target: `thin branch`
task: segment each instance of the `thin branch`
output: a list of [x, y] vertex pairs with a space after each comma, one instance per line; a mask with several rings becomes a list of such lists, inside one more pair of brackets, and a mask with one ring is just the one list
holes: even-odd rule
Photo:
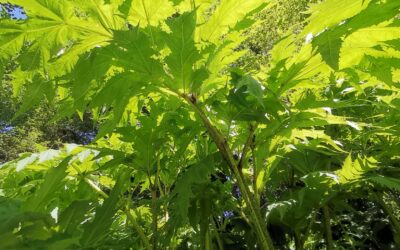
[[243, 165], [248, 153], [251, 148], [251, 147], [254, 142], [255, 132], [258, 126], [258, 124], [251, 124], [250, 122], [249, 129], [249, 134], [245, 144], [242, 150], [241, 157], [238, 164], [238, 168], [241, 173], [242, 173]]
[[259, 191], [257, 186], [257, 182], [259, 171], [257, 164], [257, 159], [255, 153], [254, 146], [251, 146], [251, 150], [253, 161], [253, 187], [255, 199], [257, 206], [260, 206], [260, 196]]
[[92, 180], [85, 176], [84, 178], [83, 178], [86, 183], [90, 186], [101, 196], [105, 199], [109, 198], [109, 196], [96, 185]]
[[[142, 229], [137, 223], [130, 212], [130, 210], [129, 205], [128, 207], [124, 209], [119, 209], [122, 211], [126, 214], [127, 218], [131, 223], [133, 227], [138, 233], [140, 238], [145, 246], [146, 250], [152, 250], [152, 248], [150, 242], [144, 233]], [[100, 195], [106, 199], [110, 197], [103, 191], [102, 191], [100, 187], [95, 184], [93, 180], [92, 180], [87, 176], [83, 176], [83, 180], [87, 183]], [[80, 173], [79, 168], [78, 170], [75, 166], [74, 168], [79, 172], [77, 173]]]

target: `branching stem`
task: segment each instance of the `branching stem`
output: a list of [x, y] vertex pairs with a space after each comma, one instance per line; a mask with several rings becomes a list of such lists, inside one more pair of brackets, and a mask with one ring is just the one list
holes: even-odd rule
[[260, 211], [257, 206], [250, 192], [250, 191], [246, 185], [242, 175], [239, 170], [238, 166], [228, 145], [227, 141], [222, 134], [217, 128], [213, 126], [211, 122], [206, 115], [203, 110], [199, 107], [197, 103], [192, 101], [193, 99], [188, 96], [184, 94], [179, 95], [189, 104], [192, 106], [192, 107], [200, 117], [202, 121], [210, 135], [223, 157], [226, 161], [229, 167], [237, 179], [238, 185], [242, 193], [245, 202], [248, 208], [250, 217], [258, 239], [260, 249], [273, 250], [274, 248], [272, 240], [270, 237], [265, 224], [261, 218]]
[[254, 142], [255, 131], [256, 131], [258, 124], [250, 124], [249, 127], [249, 134], [245, 144], [242, 151], [240, 161], [239, 159], [238, 168], [241, 173], [244, 165], [244, 161], [246, 160], [246, 157]]

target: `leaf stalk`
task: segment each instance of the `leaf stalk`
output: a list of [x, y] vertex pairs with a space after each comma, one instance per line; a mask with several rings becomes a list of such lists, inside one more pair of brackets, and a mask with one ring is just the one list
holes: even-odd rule
[[273, 250], [274, 246], [272, 241], [267, 230], [265, 223], [262, 221], [260, 211], [257, 206], [251, 194], [249, 189], [246, 185], [242, 175], [235, 160], [227, 142], [227, 141], [218, 129], [214, 127], [202, 109], [198, 105], [197, 103], [192, 101], [193, 99], [189, 96], [185, 94], [179, 95], [189, 104], [192, 106], [192, 107], [200, 117], [203, 123], [217, 147], [233, 173], [236, 178], [246, 204], [248, 208], [250, 217], [258, 239], [260, 249]]

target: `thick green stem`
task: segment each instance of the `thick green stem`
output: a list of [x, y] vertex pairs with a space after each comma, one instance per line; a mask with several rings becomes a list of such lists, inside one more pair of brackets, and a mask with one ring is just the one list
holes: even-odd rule
[[323, 209], [324, 222], [325, 232], [325, 238], [327, 250], [332, 250], [333, 248], [333, 241], [331, 228], [330, 219], [331, 219], [330, 216], [329, 208], [326, 206], [324, 206]]
[[212, 250], [212, 243], [210, 234], [210, 230], [208, 229], [207, 229], [205, 237], [205, 250]]
[[249, 134], [242, 151], [240, 161], [239, 159], [238, 168], [241, 173], [242, 171], [242, 169], [244, 165], [248, 151], [251, 149], [253, 144], [254, 144], [255, 132], [258, 125], [256, 124], [250, 124], [249, 130]]
[[201, 119], [203, 123], [207, 129], [211, 137], [236, 178], [243, 197], [249, 211], [249, 213], [253, 227], [257, 236], [260, 249], [272, 250], [274, 248], [272, 240], [270, 237], [265, 224], [261, 218], [260, 211], [247, 186], [246, 185], [242, 175], [239, 170], [236, 162], [226, 140], [219, 130], [213, 126], [208, 118], [201, 108], [187, 95], [181, 95], [194, 109]]
[[109, 196], [96, 185], [92, 180], [87, 177], [84, 177], [84, 181], [90, 186], [100, 195], [104, 198], [107, 199]]
[[257, 182], [259, 171], [258, 167], [257, 166], [257, 161], [255, 153], [253, 146], [251, 149], [253, 160], [253, 187], [255, 199], [256, 204], [259, 208], [260, 204], [261, 206], [260, 201], [260, 196], [259, 191], [257, 186]]

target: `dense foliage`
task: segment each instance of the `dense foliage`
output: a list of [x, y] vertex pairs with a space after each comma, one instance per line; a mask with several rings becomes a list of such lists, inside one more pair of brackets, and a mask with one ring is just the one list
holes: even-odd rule
[[[49, 105], [45, 99], [38, 106], [16, 119], [12, 120], [13, 116], [18, 111], [18, 105], [21, 101], [21, 95], [14, 95], [11, 87], [9, 83], [10, 78], [6, 75], [3, 79], [5, 82], [0, 87], [0, 164], [9, 161], [18, 157], [18, 154], [25, 152], [36, 152], [48, 148], [58, 149], [65, 143], [73, 143], [86, 144], [93, 140], [97, 126], [91, 121], [89, 113], [84, 115], [82, 121], [76, 114], [71, 118], [66, 118], [56, 122], [51, 120], [55, 113], [56, 108]], [[15, 5], [7, 4], [0, 4], [0, 18], [5, 19], [22, 19], [27, 18], [21, 8]], [[15, 67], [15, 64], [9, 64], [5, 70]]]
[[18, 119], [44, 99], [57, 110], [54, 120], [90, 112], [100, 125], [95, 141], [87, 145], [67, 144], [59, 150], [50, 149], [25, 155], [0, 167], [0, 248], [9, 249], [283, 249], [392, 249], [400, 247], [399, 199], [400, 183], [399, 166], [400, 46], [400, 2], [396, 0], [327, 0], [309, 6], [304, 24], [295, 25], [273, 48], [263, 46], [270, 56], [258, 66], [234, 68], [245, 54], [243, 41], [251, 44], [252, 34], [260, 25], [256, 17], [276, 4], [260, 0], [132, 0], [64, 0], [0, 0], [22, 6], [28, 18], [22, 20], [1, 19], [0, 24], [0, 71], [3, 84], [10, 84], [14, 95], [21, 98], [21, 104], [13, 119]]
[[55, 108], [50, 106], [45, 100], [37, 107], [33, 109], [13, 121], [10, 121], [17, 110], [18, 98], [13, 98], [8, 83], [4, 88], [0, 88], [0, 164], [17, 158], [19, 153], [28, 152], [37, 152], [48, 148], [57, 149], [63, 146], [64, 143], [70, 143], [89, 144], [95, 137], [96, 126], [91, 120], [89, 114], [85, 114], [82, 121], [77, 114], [70, 118], [61, 120], [56, 122], [50, 120], [55, 114]]

